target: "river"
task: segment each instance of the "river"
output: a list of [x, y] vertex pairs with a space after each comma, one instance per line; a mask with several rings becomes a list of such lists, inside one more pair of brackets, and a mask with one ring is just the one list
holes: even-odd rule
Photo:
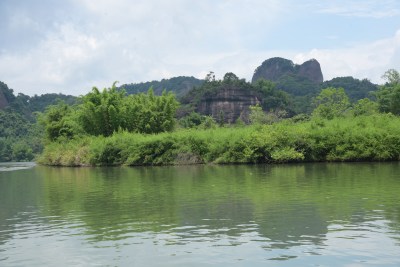
[[0, 266], [400, 266], [400, 163], [322, 163], [283, 165], [241, 165], [219, 166], [210, 165], [158, 167], [73, 168], [53, 168], [28, 164], [0, 164]]

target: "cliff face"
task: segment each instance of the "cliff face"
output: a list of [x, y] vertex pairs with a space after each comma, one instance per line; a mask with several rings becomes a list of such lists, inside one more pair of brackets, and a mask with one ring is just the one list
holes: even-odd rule
[[300, 76], [308, 78], [311, 81], [315, 83], [322, 83], [323, 81], [323, 76], [320, 65], [318, 61], [314, 59], [305, 62], [299, 66], [297, 73]]
[[0, 109], [3, 109], [9, 105], [9, 104], [2, 90], [1, 89], [0, 87]]
[[202, 114], [206, 115], [210, 115], [218, 121], [222, 120], [226, 123], [233, 123], [239, 118], [246, 122], [248, 121], [248, 116], [250, 111], [249, 108], [250, 105], [255, 105], [260, 103], [259, 99], [254, 92], [248, 90], [237, 88], [232, 88], [226, 87], [219, 90], [215, 94], [207, 96], [203, 96], [200, 102], [197, 107], [196, 111]]
[[314, 83], [323, 83], [323, 77], [320, 65], [318, 61], [314, 59], [307, 61], [300, 65], [295, 64], [290, 60], [282, 58], [277, 57], [275, 58], [271, 58], [265, 61], [255, 71], [252, 80], [253, 83], [260, 79], [270, 80], [276, 82], [285, 76], [289, 75], [307, 78], [309, 80]]

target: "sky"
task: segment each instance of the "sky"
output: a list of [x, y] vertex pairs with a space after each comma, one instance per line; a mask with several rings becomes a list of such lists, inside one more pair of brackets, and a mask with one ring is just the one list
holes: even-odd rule
[[233, 72], [239, 77], [250, 81], [257, 66], [267, 59], [273, 57], [284, 57], [298, 64], [313, 58], [320, 62], [325, 81], [335, 77], [352, 76], [359, 79], [367, 78], [375, 83], [383, 83], [381, 76], [389, 69], [400, 70], [400, 0], [244, 0], [29, 0], [0, 0], [0, 79], [16, 92], [29, 95], [51, 93], [83, 95], [89, 92], [93, 86], [100, 88], [110, 87], [115, 80], [119, 85], [165, 79], [178, 76], [192, 76], [202, 79], [212, 70], [220, 80], [226, 72]]

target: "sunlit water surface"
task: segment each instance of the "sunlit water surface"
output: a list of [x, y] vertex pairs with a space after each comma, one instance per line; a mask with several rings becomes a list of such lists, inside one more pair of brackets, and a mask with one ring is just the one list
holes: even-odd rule
[[310, 164], [292, 165], [200, 166], [117, 168], [51, 168], [27, 164], [10, 166], [0, 164], [0, 266], [400, 266], [400, 163], [358, 163], [354, 164]]

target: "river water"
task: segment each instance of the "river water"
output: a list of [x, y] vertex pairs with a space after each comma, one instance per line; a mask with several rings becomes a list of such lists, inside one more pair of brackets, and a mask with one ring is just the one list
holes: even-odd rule
[[28, 164], [0, 165], [0, 266], [400, 266], [400, 163], [318, 163], [320, 164], [204, 166], [87, 168], [52, 168]]

